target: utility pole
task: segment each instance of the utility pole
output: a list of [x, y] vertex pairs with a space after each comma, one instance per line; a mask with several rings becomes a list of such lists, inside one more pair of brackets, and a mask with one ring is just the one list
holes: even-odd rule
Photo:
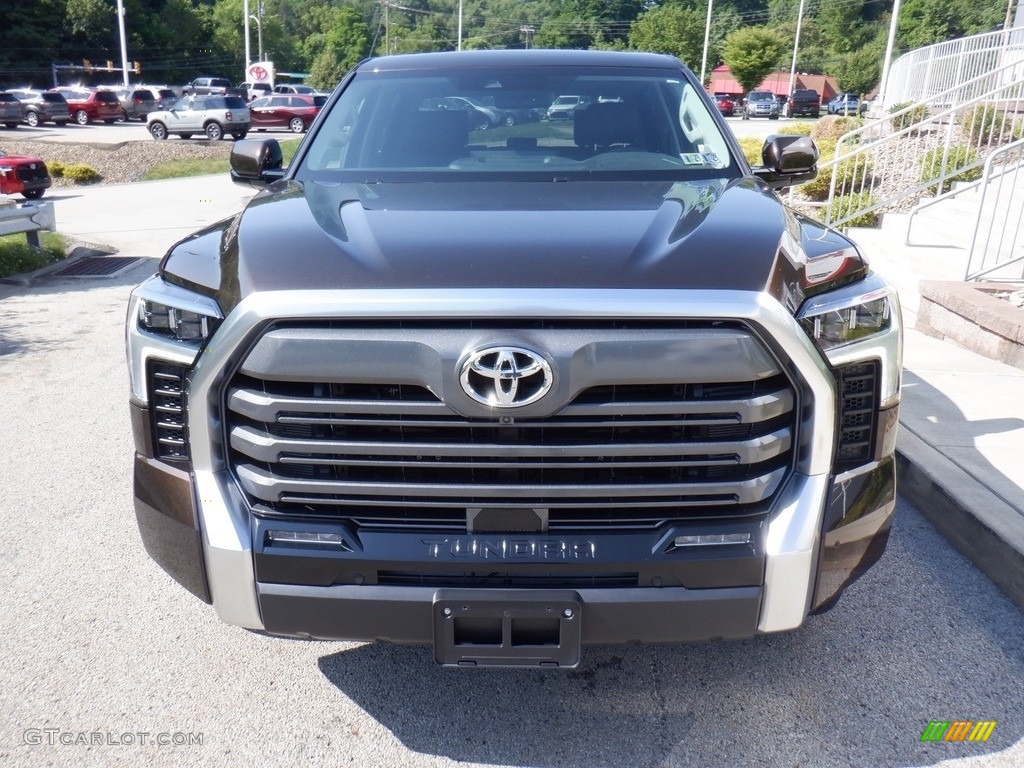
[[244, 37], [245, 57], [245, 71], [252, 62], [251, 55], [249, 17], [250, 19], [249, 7], [249, 0], [243, 0]]
[[901, 0], [895, 0], [893, 8], [887, 45], [884, 59], [882, 72], [878, 95], [879, 106], [884, 110], [887, 99], [886, 93], [894, 43], [898, 27], [898, 19], [900, 10]]
[[524, 25], [519, 28], [519, 31], [525, 35], [525, 48], [528, 49], [530, 48], [531, 36], [535, 31], [534, 27], [528, 25]]
[[457, 45], [457, 50], [462, 51], [463, 22], [463, 0], [459, 0], [458, 13], [458, 22]]
[[795, 82], [795, 73], [797, 61], [798, 49], [802, 23], [802, 19], [804, 10], [804, 0], [800, 0], [794, 45], [791, 69], [787, 95], [787, 100], [793, 93]]
[[713, 0], [708, 0], [708, 5], [703, 50], [700, 80], [702, 86], [704, 85], [710, 33], [712, 13]]
[[119, 27], [122, 68], [123, 85], [127, 86], [129, 81], [128, 72], [125, 25], [124, 17], [125, 13], [123, 5], [123, 0], [117, 0], [117, 10]]

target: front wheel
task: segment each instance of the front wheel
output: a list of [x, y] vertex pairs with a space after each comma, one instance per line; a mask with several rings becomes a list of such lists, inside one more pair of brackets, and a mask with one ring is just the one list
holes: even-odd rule
[[193, 135], [192, 133], [182, 133], [178, 136], [182, 139], [191, 139]]
[[303, 120], [299, 117], [295, 117], [290, 120], [289, 125], [289, 129], [294, 133], [302, 133], [305, 129], [305, 125]]
[[516, 125], [516, 120], [515, 116], [511, 114], [507, 114], [504, 118], [503, 122], [505, 126], [510, 127]]
[[19, 123], [13, 123], [9, 122], [4, 125], [9, 129], [15, 129], [19, 127]]
[[149, 131], [152, 137], [156, 140], [166, 140], [168, 133], [165, 125], [159, 122], [154, 122], [149, 125]]
[[103, 122], [108, 125], [117, 122], [117, 120], [115, 119], [104, 119]]
[[80, 125], [87, 125], [90, 121], [89, 117], [86, 111], [82, 110], [77, 110], [74, 115], [75, 122]]
[[235, 140], [241, 140], [245, 138], [248, 132], [246, 129], [242, 131], [233, 132], [232, 135]]
[[25, 117], [25, 122], [31, 127], [37, 127], [40, 123], [39, 115], [35, 112], [28, 112]]
[[35, 189], [33, 190], [23, 190], [21, 194], [22, 194], [25, 199], [34, 200], [41, 198], [43, 196], [45, 189]]
[[223, 136], [223, 130], [220, 124], [212, 121], [211, 123], [207, 124], [204, 131], [207, 138], [212, 141], [220, 140]]
[[125, 109], [122, 108], [120, 112], [120, 119], [125, 122], [129, 121], [129, 117]]

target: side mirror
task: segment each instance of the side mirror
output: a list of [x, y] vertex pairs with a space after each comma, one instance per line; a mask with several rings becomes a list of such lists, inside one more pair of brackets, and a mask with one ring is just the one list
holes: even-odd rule
[[807, 136], [779, 135], [769, 135], [762, 148], [762, 166], [753, 168], [754, 174], [774, 189], [782, 189], [812, 180], [817, 174], [818, 149], [812, 140]]
[[232, 181], [236, 183], [257, 188], [262, 188], [284, 176], [283, 157], [279, 142], [275, 139], [240, 140], [234, 142], [230, 157], [230, 173]]

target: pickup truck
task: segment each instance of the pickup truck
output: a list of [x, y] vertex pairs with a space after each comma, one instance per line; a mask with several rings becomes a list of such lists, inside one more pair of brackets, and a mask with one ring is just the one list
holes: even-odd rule
[[[159, 564], [230, 624], [279, 636], [430, 645], [438, 663], [453, 666], [574, 667], [584, 645], [700, 642], [792, 630], [828, 607], [883, 554], [894, 514], [901, 341], [899, 298], [846, 235], [786, 207], [775, 192], [814, 178], [818, 153], [809, 137], [774, 135], [765, 140], [762, 165], [752, 168], [701, 82], [678, 59], [644, 52], [489, 50], [387, 56], [368, 60], [347, 73], [285, 169], [275, 138], [234, 142], [231, 178], [260, 189], [245, 209], [172, 245], [155, 275], [133, 291], [127, 324], [136, 516], [145, 547]], [[445, 108], [439, 95], [472, 103], [551, 103], [564, 93], [579, 96], [572, 119], [486, 127], [464, 109]], [[876, 580], [859, 600], [882, 604], [886, 585]]]
[[244, 99], [248, 100], [248, 91], [243, 88], [237, 88], [232, 85], [231, 81], [225, 78], [209, 77], [202, 77], [194, 80], [182, 88], [182, 96], [197, 95], [229, 95], [240, 96]]
[[821, 103], [819, 94], [814, 89], [797, 89], [792, 92], [787, 102], [788, 112], [789, 116], [794, 116], [798, 115], [818, 117], [820, 113], [820, 107]]

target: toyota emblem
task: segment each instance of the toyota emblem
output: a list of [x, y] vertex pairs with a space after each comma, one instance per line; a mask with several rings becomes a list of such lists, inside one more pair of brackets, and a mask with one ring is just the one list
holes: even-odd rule
[[515, 408], [534, 403], [550, 391], [553, 381], [552, 369], [546, 360], [536, 353], [525, 349], [513, 347], [492, 347], [472, 352], [461, 366], [460, 381], [465, 392], [477, 402], [495, 408]]

